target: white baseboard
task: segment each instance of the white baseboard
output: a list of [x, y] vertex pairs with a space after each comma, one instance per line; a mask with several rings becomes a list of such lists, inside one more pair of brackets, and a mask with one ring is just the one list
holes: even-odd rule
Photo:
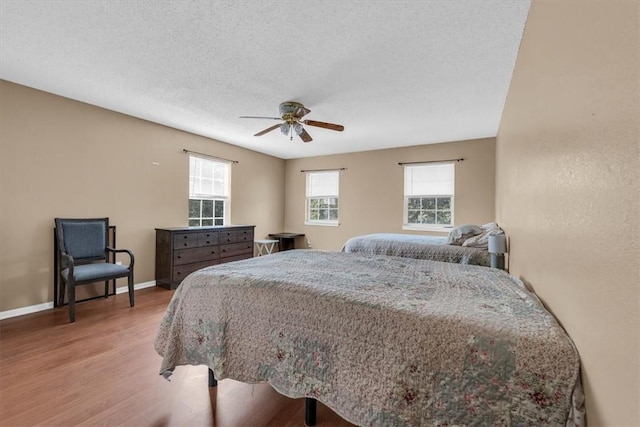
[[[150, 281], [137, 284], [134, 284], [134, 290], [138, 290], [155, 286], [156, 284], [155, 279], [154, 281]], [[127, 286], [124, 286], [116, 288], [116, 294], [119, 294], [128, 292], [128, 290]]]
[[[50, 309], [54, 307], [53, 301], [44, 303], [0, 312], [0, 320], [19, 316], [33, 313]], [[156, 282], [154, 281], [149, 281], [134, 285], [134, 290], [138, 290], [155, 286]], [[116, 288], [116, 294], [119, 294], [128, 292], [127, 286], [124, 286]]]
[[15, 309], [0, 312], [0, 320], [10, 318], [42, 311], [53, 308], [54, 306], [53, 301], [44, 303]]

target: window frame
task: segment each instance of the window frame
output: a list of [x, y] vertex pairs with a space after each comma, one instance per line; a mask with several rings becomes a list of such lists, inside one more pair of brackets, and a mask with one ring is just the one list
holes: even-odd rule
[[[188, 180], [189, 184], [188, 193], [188, 222], [189, 226], [198, 227], [225, 226], [229, 224], [231, 204], [231, 162], [199, 155], [189, 154], [189, 175]], [[216, 164], [223, 166], [226, 172], [222, 180], [223, 188], [222, 194], [216, 194], [214, 182], [217, 181], [215, 177], [211, 177], [212, 183], [212, 189], [211, 193], [205, 192], [193, 192], [195, 185], [194, 181], [197, 175], [192, 170], [192, 159], [197, 159], [197, 161], [212, 162], [214, 169]], [[200, 202], [200, 216], [196, 217], [191, 216], [191, 200], [196, 200]], [[212, 217], [202, 217], [205, 201], [212, 201]], [[216, 202], [223, 202], [223, 207], [222, 224], [216, 224], [216, 220], [221, 219], [216, 214]], [[203, 221], [208, 221], [211, 220], [211, 225], [207, 224], [203, 226]], [[199, 225], [192, 225], [193, 221], [199, 221]]]
[[[454, 227], [455, 221], [455, 162], [427, 162], [425, 163], [417, 163], [404, 165], [403, 176], [404, 185], [403, 196], [403, 230], [429, 231], [442, 232], [448, 232]], [[452, 194], [407, 194], [407, 168], [443, 166], [441, 165], [450, 165], [452, 170], [452, 177], [451, 182], [452, 190]], [[419, 198], [422, 206], [422, 199], [431, 198], [435, 198], [435, 209], [432, 209], [436, 215], [435, 219], [436, 223], [409, 223], [409, 198]], [[447, 224], [437, 224], [437, 208], [438, 198], [444, 198], [446, 197], [450, 198], [450, 222]], [[422, 207], [419, 209], [422, 211]]]
[[[306, 182], [305, 187], [305, 219], [304, 224], [307, 225], [332, 226], [339, 226], [339, 214], [340, 208], [339, 197], [340, 175], [339, 170], [331, 170], [327, 171], [309, 171], [305, 173], [305, 178]], [[337, 182], [335, 194], [316, 194], [310, 195], [310, 178], [314, 175], [324, 175], [329, 175], [336, 176]], [[321, 209], [327, 211], [327, 219], [311, 219], [311, 209], [317, 209], [319, 214]], [[327, 207], [322, 207], [312, 208], [312, 200], [318, 200], [318, 204], [323, 198]], [[332, 210], [336, 212], [336, 219], [330, 219]], [[335, 199], [335, 208], [330, 205], [329, 199]]]

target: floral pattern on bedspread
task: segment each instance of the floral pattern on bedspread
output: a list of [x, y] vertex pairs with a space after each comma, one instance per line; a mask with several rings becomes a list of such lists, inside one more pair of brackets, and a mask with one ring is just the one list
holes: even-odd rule
[[292, 398], [315, 397], [350, 422], [365, 426], [474, 425], [532, 426], [539, 425], [581, 425], [583, 415], [578, 355], [571, 340], [535, 296], [526, 291], [519, 281], [496, 269], [396, 257], [335, 252], [296, 250], [205, 268], [187, 277], [177, 290], [162, 321], [154, 345], [162, 357], [161, 374], [181, 365], [208, 365], [219, 379], [230, 378], [249, 383], [268, 381], [277, 391]]
[[463, 264], [490, 266], [490, 255], [486, 249], [447, 244], [447, 237], [384, 233], [369, 234], [348, 239], [343, 248], [343, 252], [359, 253], [405, 257]]

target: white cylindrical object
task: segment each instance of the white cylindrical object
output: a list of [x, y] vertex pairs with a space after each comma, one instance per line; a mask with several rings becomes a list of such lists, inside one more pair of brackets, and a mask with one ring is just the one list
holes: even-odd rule
[[506, 235], [493, 235], [488, 237], [488, 252], [493, 253], [502, 254], [507, 252], [506, 245]]

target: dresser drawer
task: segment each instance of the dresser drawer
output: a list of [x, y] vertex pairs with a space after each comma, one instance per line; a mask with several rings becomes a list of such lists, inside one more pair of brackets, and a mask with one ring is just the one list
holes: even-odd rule
[[220, 258], [234, 257], [238, 255], [249, 254], [253, 255], [253, 242], [244, 242], [240, 243], [236, 243], [223, 245], [220, 246]]
[[212, 261], [201, 262], [182, 265], [174, 267], [173, 274], [173, 282], [180, 282], [191, 273], [200, 269], [213, 265], [218, 264], [218, 260], [210, 260]]
[[230, 257], [223, 258], [223, 261], [220, 261], [226, 263], [236, 261], [252, 258], [254, 254], [250, 253], [246, 253], [238, 255], [237, 255]]
[[207, 246], [218, 245], [219, 237], [219, 233], [217, 232], [202, 232], [198, 233], [198, 246]]
[[175, 233], [173, 236], [173, 243], [175, 249], [188, 248], [194, 248], [198, 246], [198, 233]]
[[181, 249], [175, 250], [173, 254], [173, 265], [180, 265], [209, 260], [217, 260], [219, 257], [219, 249], [217, 245], [216, 246]]
[[236, 231], [221, 231], [219, 234], [219, 243], [222, 245], [232, 243], [236, 243], [237, 241], [238, 236]]
[[243, 230], [239, 230], [234, 232], [237, 233], [237, 242], [253, 242], [254, 234], [252, 229], [245, 229]]
[[247, 229], [245, 230], [238, 230], [221, 232], [220, 239], [220, 244], [224, 244], [244, 242], [253, 241], [253, 230]]

